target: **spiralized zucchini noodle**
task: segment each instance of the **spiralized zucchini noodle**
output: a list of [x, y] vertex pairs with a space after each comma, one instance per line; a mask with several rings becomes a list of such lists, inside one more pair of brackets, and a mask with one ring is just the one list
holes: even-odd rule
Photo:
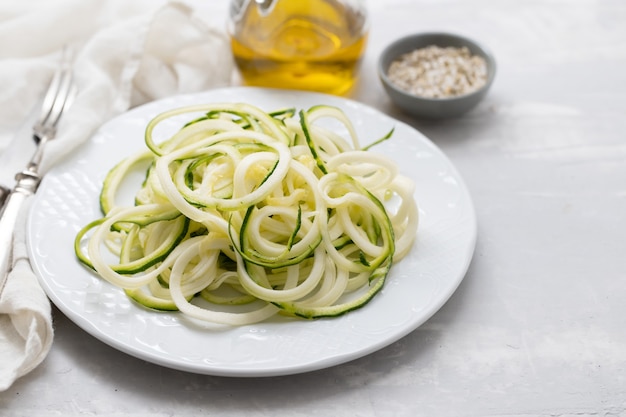
[[[268, 113], [250, 104], [220, 103], [184, 107], [161, 113], [149, 122], [144, 135], [147, 149], [120, 162], [107, 173], [100, 195], [102, 217], [85, 226], [75, 237], [75, 252], [80, 261], [140, 304], [158, 310], [178, 310], [191, 318], [227, 325], [243, 325], [262, 321], [278, 314], [295, 317], [312, 318], [337, 316], [365, 305], [382, 289], [392, 264], [405, 256], [413, 245], [418, 225], [418, 211], [414, 196], [414, 182], [399, 173], [396, 164], [388, 158], [370, 151], [370, 147], [390, 138], [393, 132], [362, 148], [352, 123], [340, 108], [320, 105], [307, 110], [285, 109]], [[120, 189], [138, 167], [146, 167], [145, 179], [136, 192], [134, 205], [117, 205]], [[164, 121], [171, 122], [186, 119], [174, 133], [158, 143], [155, 133]], [[329, 119], [341, 128], [337, 129], [321, 120]]]

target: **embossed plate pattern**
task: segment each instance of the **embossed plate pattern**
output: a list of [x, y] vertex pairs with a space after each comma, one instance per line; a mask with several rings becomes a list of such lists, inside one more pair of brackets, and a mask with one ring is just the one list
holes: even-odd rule
[[[361, 357], [384, 347], [413, 331], [436, 312], [449, 298], [463, 278], [473, 254], [476, 237], [476, 223], [473, 205], [460, 175], [441, 151], [418, 131], [363, 104], [337, 97], [310, 93], [240, 87], [164, 99], [134, 109], [105, 124], [86, 144], [47, 174], [33, 203], [28, 222], [28, 246], [33, 266], [45, 291], [57, 307], [81, 328], [102, 341], [126, 353], [163, 366], [196, 373], [229, 376], [268, 376], [292, 374], [325, 368]], [[99, 216], [98, 195], [105, 173], [121, 159], [143, 148], [143, 129], [149, 120], [162, 111], [189, 104], [236, 101], [247, 102], [269, 110], [291, 106], [306, 108], [320, 103], [341, 107], [353, 121], [363, 143], [367, 144], [395, 127], [394, 137], [371, 150], [391, 156], [399, 164], [401, 171], [415, 180], [417, 186], [415, 196], [420, 207], [420, 228], [413, 249], [405, 259], [393, 266], [386, 287], [366, 307], [338, 318], [313, 321], [277, 319], [262, 323], [237, 328], [202, 326], [187, 320], [179, 314], [150, 311], [133, 303], [118, 289], [90, 273], [76, 261], [73, 250], [73, 236], [84, 225]]]

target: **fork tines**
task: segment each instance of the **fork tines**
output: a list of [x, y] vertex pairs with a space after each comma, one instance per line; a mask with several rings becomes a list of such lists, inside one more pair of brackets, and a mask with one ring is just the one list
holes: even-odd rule
[[42, 135], [50, 134], [55, 131], [56, 126], [59, 121], [64, 109], [68, 107], [72, 98], [73, 82], [72, 64], [73, 58], [71, 51], [64, 47], [61, 56], [61, 62], [54, 74], [49, 87], [44, 98], [40, 115], [34, 129], [36, 138], [40, 139]]

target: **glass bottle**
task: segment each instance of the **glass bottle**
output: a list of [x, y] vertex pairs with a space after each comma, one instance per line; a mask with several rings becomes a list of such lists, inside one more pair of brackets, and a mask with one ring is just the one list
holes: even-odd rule
[[361, 59], [366, 47], [368, 31], [367, 11], [363, 0], [231, 0], [229, 30], [234, 57], [243, 79], [247, 85], [316, 91], [340, 95], [349, 91], [356, 79]]

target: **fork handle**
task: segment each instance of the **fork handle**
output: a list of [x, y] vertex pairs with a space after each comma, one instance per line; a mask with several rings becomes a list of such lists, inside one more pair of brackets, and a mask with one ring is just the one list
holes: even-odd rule
[[13, 244], [16, 226], [19, 219], [22, 214], [24, 203], [27, 199], [35, 193], [42, 178], [35, 172], [27, 170], [17, 174], [16, 177], [17, 183], [7, 198], [0, 219], [0, 294], [2, 293], [7, 277], [12, 267]]

